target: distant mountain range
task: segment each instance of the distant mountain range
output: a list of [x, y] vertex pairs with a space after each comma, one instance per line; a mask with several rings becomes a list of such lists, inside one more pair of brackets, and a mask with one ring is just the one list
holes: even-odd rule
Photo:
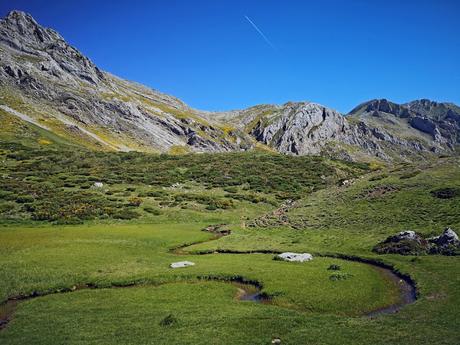
[[0, 139], [5, 140], [49, 133], [63, 142], [99, 150], [131, 150], [172, 153], [237, 151], [246, 150], [266, 150], [298, 155], [316, 154], [353, 160], [406, 160], [456, 152], [460, 144], [460, 107], [450, 103], [439, 103], [423, 99], [399, 105], [383, 99], [363, 103], [346, 115], [321, 105], [309, 102], [291, 102], [281, 105], [258, 105], [247, 109], [227, 112], [210, 112], [193, 109], [178, 99], [141, 85], [121, 79], [101, 70], [78, 50], [70, 45], [54, 30], [42, 27], [27, 13], [12, 10], [0, 23]]

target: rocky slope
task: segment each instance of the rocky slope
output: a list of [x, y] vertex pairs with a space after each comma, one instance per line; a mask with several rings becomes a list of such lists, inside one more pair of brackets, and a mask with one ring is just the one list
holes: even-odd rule
[[125, 81], [98, 69], [90, 60], [69, 44], [54, 30], [41, 27], [31, 16], [22, 12], [13, 11], [4, 19], [0, 21], [0, 72], [1, 108], [4, 114], [19, 116], [26, 120], [30, 118], [43, 128], [48, 129], [86, 145], [104, 149], [170, 151], [179, 148], [192, 151], [226, 151], [250, 148], [253, 144], [249, 137], [242, 135], [237, 137], [226, 132], [177, 99], [134, 83]]
[[375, 154], [387, 159], [401, 157], [409, 157], [415, 154], [423, 154], [428, 152], [437, 153], [452, 153], [460, 144], [460, 108], [448, 103], [439, 103], [426, 100], [419, 100], [401, 105], [383, 99], [379, 100], [373, 100], [360, 105], [351, 111], [347, 117], [348, 121], [354, 124], [354, 130], [361, 142], [361, 146], [369, 144], [373, 149]]
[[460, 143], [460, 108], [452, 104], [422, 100], [400, 105], [384, 100], [374, 100], [360, 105], [346, 116], [326, 107], [310, 102], [290, 102], [283, 105], [261, 105], [242, 110], [218, 113], [195, 110], [175, 98], [135, 83], [123, 80], [101, 70], [78, 50], [71, 46], [54, 30], [41, 27], [30, 15], [14, 10], [0, 22], [0, 116], [3, 132], [8, 131], [10, 135], [25, 135], [17, 130], [17, 120], [51, 132], [73, 143], [100, 150], [136, 150], [174, 153], [234, 151], [263, 148], [294, 155], [324, 154], [347, 159], [405, 159], [437, 153], [452, 153]]

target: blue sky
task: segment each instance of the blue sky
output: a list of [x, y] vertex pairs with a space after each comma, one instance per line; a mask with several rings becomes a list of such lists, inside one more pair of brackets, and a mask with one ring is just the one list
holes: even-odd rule
[[261, 103], [280, 103], [305, 100], [317, 102], [346, 113], [362, 101], [377, 98], [387, 98], [398, 103], [421, 98], [460, 103], [460, 1], [454, 0], [427, 1], [403, 0], [247, 1], [194, 1], [190, 0], [140, 1], [94, 1], [10, 0], [0, 2], [0, 15], [4, 17], [11, 9], [18, 9], [31, 13], [42, 25], [56, 29], [69, 41], [103, 69], [127, 79], [136, 81], [180, 98], [195, 108], [209, 110], [237, 109]]

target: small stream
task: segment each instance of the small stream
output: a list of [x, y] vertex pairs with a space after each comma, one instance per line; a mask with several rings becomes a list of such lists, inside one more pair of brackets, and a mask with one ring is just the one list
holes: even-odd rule
[[[384, 263], [358, 257], [336, 254], [338, 255], [322, 255], [326, 257], [333, 257], [342, 260], [353, 261], [372, 266], [374, 269], [378, 270], [383, 277], [395, 283], [399, 289], [399, 298], [396, 303], [376, 309], [365, 314], [362, 316], [373, 318], [383, 314], [388, 314], [395, 313], [402, 309], [404, 306], [415, 302], [417, 298], [417, 292], [415, 283], [411, 277], [400, 273], [391, 266]], [[92, 284], [85, 284], [66, 289], [41, 293], [34, 293], [30, 295], [12, 297], [0, 305], [0, 330], [4, 329], [13, 317], [18, 305], [21, 301], [32, 299], [51, 294], [66, 293], [86, 289], [111, 288], [131, 288], [137, 286], [132, 284], [124, 286], [98, 287]], [[209, 279], [232, 284], [237, 288], [237, 294], [236, 298], [240, 301], [247, 301], [257, 303], [264, 303], [270, 302], [270, 297], [265, 294], [260, 283], [253, 281], [247, 281], [242, 276], [240, 280], [227, 281], [223, 279]], [[211, 254], [228, 255], [236, 255], [234, 254], [246, 255], [255, 253], [272, 254], [280, 254], [277, 252], [273, 252], [265, 251], [238, 252], [234, 251], [213, 252], [200, 253], [195, 255], [207, 255]], [[194, 244], [188, 244], [169, 250], [177, 255], [185, 254], [184, 249]], [[223, 236], [217, 235], [210, 240], [215, 240]], [[200, 280], [206, 280], [199, 277], [196, 277]], [[146, 286], [145, 284], [139, 286]]]
[[[394, 271], [391, 269], [367, 262], [361, 262], [364, 264], [371, 266], [381, 274], [384, 278], [393, 282], [399, 288], [399, 297], [397, 302], [390, 305], [379, 308], [366, 313], [363, 316], [374, 318], [380, 315], [397, 313], [405, 306], [415, 302], [417, 298], [417, 293], [415, 285], [411, 279]], [[259, 303], [270, 302], [270, 297], [263, 293], [261, 288], [258, 286], [249, 284], [233, 283], [238, 289], [237, 299], [241, 301], [249, 301]], [[358, 261], [356, 260], [348, 260], [351, 261]]]
[[380, 308], [370, 312], [365, 315], [372, 318], [384, 314], [389, 314], [396, 313], [406, 305], [410, 304], [415, 302], [417, 298], [417, 293], [416, 288], [412, 280], [407, 279], [407, 277], [401, 275], [396, 273], [389, 269], [373, 265], [374, 268], [379, 271], [385, 277], [393, 282], [398, 286], [400, 294], [399, 295], [399, 301], [391, 305]]

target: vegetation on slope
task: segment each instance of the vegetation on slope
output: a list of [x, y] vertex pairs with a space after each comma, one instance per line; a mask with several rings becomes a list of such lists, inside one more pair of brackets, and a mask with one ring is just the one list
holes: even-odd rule
[[193, 210], [213, 211], [219, 209], [235, 209], [240, 203], [275, 205], [282, 199], [297, 199], [311, 192], [337, 183], [342, 179], [362, 174], [368, 169], [366, 165], [327, 160], [317, 157], [291, 157], [258, 153], [197, 154], [176, 156], [149, 154], [132, 152], [126, 153], [102, 153], [61, 146], [55, 149], [49, 144], [39, 144], [32, 148], [13, 142], [0, 142], [0, 158], [3, 162], [1, 169], [0, 218], [4, 221], [21, 221], [29, 219], [39, 221], [53, 221], [69, 223], [77, 223], [85, 220], [110, 218], [128, 219], [161, 214], [160, 209]]

